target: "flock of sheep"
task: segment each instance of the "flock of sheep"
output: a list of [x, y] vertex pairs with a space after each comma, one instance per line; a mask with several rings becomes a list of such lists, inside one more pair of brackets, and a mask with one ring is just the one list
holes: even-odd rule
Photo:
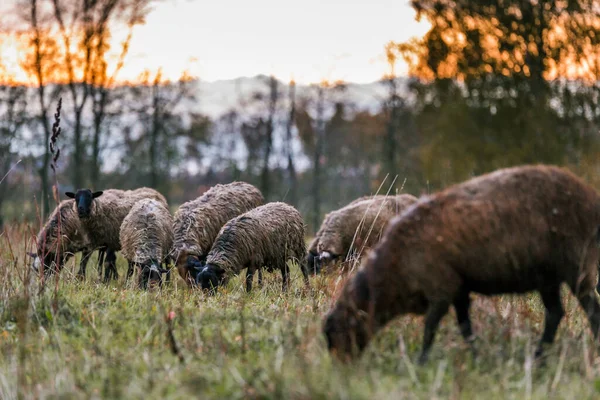
[[348, 361], [359, 355], [375, 333], [398, 315], [409, 313], [425, 316], [423, 346], [419, 361], [426, 362], [439, 323], [451, 306], [455, 307], [457, 323], [464, 338], [474, 349], [474, 337], [469, 316], [470, 292], [490, 295], [539, 291], [546, 310], [545, 325], [536, 356], [540, 356], [545, 346], [552, 343], [563, 314], [559, 285], [566, 283], [586, 313], [596, 339], [600, 328], [600, 309], [596, 289], [600, 251], [600, 197], [595, 190], [569, 171], [553, 166], [536, 165], [508, 168], [474, 178], [428, 196], [366, 196], [326, 215], [313, 241], [306, 249], [304, 221], [295, 207], [281, 202], [266, 203], [260, 191], [250, 184], [242, 182], [214, 186], [200, 197], [183, 204], [172, 217], [164, 196], [152, 189], [91, 191], [87, 189], [65, 194], [72, 199], [60, 203], [38, 235], [34, 266], [57, 272], [74, 253], [83, 252], [78, 275], [84, 276], [90, 253], [99, 249], [99, 266], [105, 265], [104, 280], [117, 277], [115, 252], [120, 250], [129, 263], [128, 278], [137, 270], [138, 285], [143, 288], [162, 284], [163, 273], [169, 279], [171, 263], [190, 287], [198, 286], [212, 293], [234, 275], [246, 269], [246, 290], [250, 292], [255, 272], [262, 286], [262, 270], [281, 272], [283, 291], [288, 288], [290, 260], [300, 265], [306, 285], [310, 275], [336, 264], [363, 260], [361, 267], [350, 276], [335, 303], [324, 319], [323, 330], [330, 351], [342, 360]]

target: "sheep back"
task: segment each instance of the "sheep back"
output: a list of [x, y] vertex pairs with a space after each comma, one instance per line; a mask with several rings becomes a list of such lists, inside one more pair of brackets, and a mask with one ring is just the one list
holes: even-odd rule
[[42, 256], [43, 254], [54, 253], [59, 249], [59, 225], [60, 227], [60, 253], [64, 255], [68, 253], [76, 253], [85, 249], [89, 244], [89, 238], [74, 208], [74, 200], [63, 200], [59, 204], [53, 211], [44, 225], [37, 235], [36, 240], [37, 241], [38, 255]]
[[202, 258], [207, 255], [220, 230], [227, 221], [264, 203], [264, 198], [261, 192], [253, 185], [243, 182], [235, 182], [228, 184], [218, 184], [214, 186], [197, 199], [182, 204], [175, 214], [173, 227], [174, 239], [173, 253], [183, 278], [188, 270], [183, 271], [187, 257], [191, 255]]
[[143, 199], [153, 199], [167, 207], [167, 203], [165, 197], [154, 189], [143, 187], [133, 190], [127, 190], [111, 189], [105, 190], [103, 194], [92, 202], [90, 216], [81, 220], [88, 233], [93, 244], [97, 247], [105, 246], [116, 251], [121, 249], [120, 238], [120, 228], [123, 221], [134, 205], [139, 201]]
[[124, 219], [120, 229], [120, 239], [123, 256], [129, 261], [141, 265], [149, 265], [153, 262], [161, 263], [167, 256], [172, 246], [173, 238], [173, 219], [168, 209], [165, 204], [154, 199], [142, 199], [135, 204]]
[[395, 216], [399, 214], [411, 205], [417, 202], [417, 198], [411, 195], [404, 194], [396, 196], [374, 196], [366, 199], [353, 202], [342, 208], [327, 214], [322, 225], [317, 234], [318, 240], [317, 249], [318, 253], [328, 252], [332, 255], [346, 257], [352, 249], [362, 251], [370, 248], [378, 242], [389, 221]]
[[250, 265], [257, 269], [264, 267], [268, 270], [280, 269], [285, 268], [286, 262], [291, 259], [301, 261], [306, 248], [304, 237], [305, 230], [302, 215], [293, 207], [283, 202], [272, 202], [256, 208], [227, 222], [221, 230], [206, 258], [206, 265], [216, 267], [228, 276], [234, 275]]

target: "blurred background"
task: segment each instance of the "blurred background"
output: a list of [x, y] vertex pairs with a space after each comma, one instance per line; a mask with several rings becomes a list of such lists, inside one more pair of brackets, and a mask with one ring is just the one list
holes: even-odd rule
[[54, 182], [48, 145], [58, 99], [62, 98], [60, 150], [57, 173], [61, 192], [90, 186], [94, 190], [151, 186], [163, 192], [173, 207], [196, 197], [216, 183], [245, 180], [258, 186], [268, 200], [292, 203], [302, 212], [312, 235], [325, 213], [362, 195], [379, 192], [424, 194], [493, 169], [527, 163], [549, 163], [567, 166], [593, 184], [600, 185], [600, 85], [600, 5], [595, 1], [430, 0], [292, 1], [92, 0], [3, 0], [0, 11], [0, 225], [14, 221], [39, 221], [55, 204], [50, 191]]

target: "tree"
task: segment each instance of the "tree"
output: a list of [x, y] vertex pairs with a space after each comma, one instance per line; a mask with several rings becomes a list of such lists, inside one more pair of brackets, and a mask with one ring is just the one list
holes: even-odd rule
[[[158, 70], [153, 76], [147, 71], [139, 80], [143, 83], [129, 87], [131, 97], [125, 100], [129, 110], [137, 116], [137, 121], [142, 124], [130, 127], [130, 133], [125, 135], [129, 146], [133, 147], [128, 155], [129, 161], [129, 170], [135, 170], [135, 174], [143, 173], [143, 179], [148, 185], [161, 191], [168, 197], [170, 188], [169, 181], [170, 175], [181, 160], [182, 149], [187, 145], [178, 141], [181, 139], [194, 140], [198, 138], [200, 125], [205, 123], [196, 115], [191, 115], [184, 105], [195, 100], [196, 86], [196, 81], [185, 74], [177, 81], [173, 82], [162, 78], [162, 71]], [[139, 130], [137, 140], [132, 137], [136, 126]], [[194, 124], [190, 132], [190, 124], [185, 122], [192, 120]]]
[[103, 133], [107, 132], [104, 126], [107, 117], [112, 117], [119, 113], [118, 109], [110, 113], [109, 106], [116, 101], [114, 87], [117, 77], [123, 66], [133, 35], [133, 30], [137, 23], [141, 23], [146, 12], [145, 8], [148, 3], [144, 1], [137, 1], [132, 3], [128, 10], [129, 14], [127, 21], [129, 31], [127, 37], [121, 44], [121, 50], [114, 70], [109, 74], [106, 56], [108, 49], [107, 41], [109, 34], [105, 27], [101, 27], [94, 42], [88, 42], [95, 59], [91, 67], [90, 95], [92, 102], [93, 124], [93, 132], [90, 174], [92, 184], [98, 185], [102, 165], [100, 156]]
[[393, 41], [386, 45], [385, 51], [389, 70], [388, 74], [384, 78], [384, 82], [388, 89], [388, 96], [383, 103], [383, 109], [386, 115], [387, 120], [386, 125], [386, 134], [382, 142], [382, 152], [385, 160], [383, 169], [385, 173], [389, 173], [392, 177], [398, 174], [414, 174], [415, 166], [419, 160], [414, 160], [410, 153], [411, 149], [417, 147], [416, 133], [412, 126], [413, 124], [413, 117], [411, 109], [401, 94], [400, 89], [401, 82], [395, 72], [395, 68], [398, 56]]
[[[43, 146], [42, 164], [38, 171], [40, 178], [42, 202], [42, 217], [49, 214], [49, 206], [50, 188], [48, 176], [51, 156], [49, 148], [49, 142], [51, 134], [51, 126], [49, 116], [48, 86], [49, 82], [55, 81], [60, 73], [60, 64], [56, 62], [55, 55], [59, 53], [58, 45], [51, 34], [50, 28], [43, 22], [47, 20], [47, 16], [40, 11], [38, 0], [28, 0], [22, 4], [22, 9], [27, 11], [22, 16], [27, 28], [28, 34], [29, 50], [25, 55], [21, 65], [24, 70], [35, 84], [38, 107], [36, 119], [41, 127], [43, 134], [42, 140]], [[49, 98], [55, 97], [60, 89], [56, 85]]]
[[298, 185], [296, 171], [294, 160], [293, 143], [293, 129], [295, 124], [296, 112], [296, 92], [295, 90], [296, 86], [294, 81], [292, 80], [289, 85], [289, 113], [286, 125], [285, 148], [285, 155], [287, 159], [287, 172], [289, 183], [289, 203], [297, 207], [298, 201], [297, 187]]
[[312, 190], [313, 198], [313, 225], [315, 228], [319, 226], [320, 217], [321, 197], [321, 174], [322, 176], [321, 165], [323, 150], [325, 143], [325, 122], [324, 118], [325, 106], [325, 92], [327, 85], [323, 83], [317, 87], [316, 117], [315, 141], [313, 163], [313, 186]]
[[9, 176], [11, 169], [17, 162], [16, 158], [15, 143], [22, 128], [28, 122], [27, 103], [27, 88], [23, 86], [12, 84], [5, 84], [0, 86], [0, 192], [0, 232], [4, 223], [3, 218], [2, 207], [11, 186]]
[[[74, 119], [73, 134], [74, 141], [72, 162], [73, 182], [74, 187], [82, 187], [84, 183], [83, 174], [87, 151], [84, 143], [82, 115], [91, 95], [100, 96], [95, 98], [95, 117], [99, 128], [103, 113], [102, 108], [106, 100], [102, 98], [102, 85], [108, 83], [101, 78], [105, 73], [105, 55], [109, 48], [110, 25], [124, 22], [131, 27], [144, 22], [144, 17], [152, 0], [86, 0], [71, 2], [56, 0], [52, 0], [54, 17], [59, 29], [63, 44], [62, 53], [64, 57], [63, 63], [65, 67], [67, 85], [71, 98]], [[98, 132], [95, 131], [94, 141], [99, 141]], [[77, 46], [77, 52], [73, 51], [73, 45]], [[98, 162], [97, 158], [93, 161]]]
[[270, 182], [270, 169], [269, 164], [273, 147], [273, 137], [275, 126], [275, 120], [279, 95], [278, 82], [273, 75], [268, 79], [269, 85], [269, 90], [268, 113], [265, 129], [265, 148], [263, 158], [261, 177], [261, 191], [266, 199], [270, 198], [271, 187]]
[[[398, 52], [411, 62], [411, 73], [418, 78], [411, 86], [416, 98], [417, 123], [425, 141], [421, 156], [428, 177], [439, 185], [504, 166], [531, 162], [564, 163], [571, 157], [569, 153], [577, 144], [581, 122], [598, 113], [597, 90], [584, 82], [597, 80], [597, 70], [588, 66], [596, 65], [600, 48], [600, 32], [599, 17], [593, 2], [530, 1], [504, 0], [481, 1], [413, 0], [412, 5], [420, 18], [426, 18], [432, 25], [423, 40], [400, 44]], [[581, 94], [578, 98], [587, 115], [581, 112], [577, 122], [565, 118], [565, 112], [569, 106], [565, 93], [565, 84]]]

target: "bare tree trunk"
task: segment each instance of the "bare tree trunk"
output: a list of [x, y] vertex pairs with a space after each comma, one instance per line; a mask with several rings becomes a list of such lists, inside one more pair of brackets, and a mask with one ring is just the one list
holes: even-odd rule
[[[3, 203], [4, 203], [7, 190], [7, 185], [3, 183], [4, 184], [0, 184], [0, 232], [2, 234], [4, 226], [4, 219], [2, 209], [3, 211]], [[0, 174], [1, 175], [9, 172], [10, 166], [10, 154], [8, 149], [2, 149], [6, 158], [4, 162], [2, 167], [2, 171]]]
[[278, 97], [278, 82], [272, 75], [269, 82], [270, 90], [269, 112], [266, 129], [265, 148], [261, 176], [261, 190], [266, 200], [270, 197], [270, 177], [269, 162], [272, 150], [274, 126], [274, 122]]
[[317, 123], [315, 146], [314, 163], [313, 196], [313, 226], [315, 230], [319, 226], [320, 220], [321, 192], [321, 168], [320, 164], [323, 151], [325, 130], [324, 113], [324, 92], [325, 88], [322, 86], [318, 86], [318, 96], [316, 108], [317, 114], [316, 124]]
[[[84, 184], [83, 179], [83, 171], [85, 170], [83, 164], [85, 149], [83, 148], [82, 137], [81, 110], [76, 108], [75, 113], [74, 136], [73, 163], [74, 165], [73, 172], [73, 184], [75, 188], [82, 188]], [[73, 100], [76, 101], [75, 95], [73, 95]]]
[[160, 131], [160, 109], [159, 86], [159, 74], [154, 83], [152, 89], [153, 112], [152, 117], [152, 125], [150, 135], [149, 161], [150, 163], [150, 186], [153, 188], [157, 188], [159, 179], [158, 174], [157, 148]]
[[48, 110], [45, 97], [45, 84], [42, 65], [43, 59], [41, 45], [41, 34], [38, 23], [37, 4], [37, 0], [31, 0], [30, 5], [31, 19], [30, 23], [34, 34], [33, 42], [35, 50], [35, 54], [34, 69], [37, 82], [37, 91], [40, 109], [38, 118], [44, 133], [44, 149], [43, 162], [41, 167], [38, 171], [40, 178], [42, 202], [42, 219], [49, 214], [50, 207], [49, 198], [50, 195], [48, 170], [49, 170], [51, 156], [49, 148], [49, 142], [51, 134], [50, 123], [48, 117]]
[[99, 88], [98, 93], [94, 93], [93, 98], [94, 127], [93, 134], [92, 150], [91, 171], [90, 170], [91, 181], [93, 185], [98, 185], [100, 174], [100, 139], [102, 131], [102, 123], [104, 119], [107, 94], [106, 88]]
[[289, 181], [289, 196], [288, 196], [290, 204], [297, 206], [297, 178], [293, 156], [292, 141], [292, 131], [295, 121], [295, 82], [291, 80], [289, 88], [289, 95], [290, 107], [289, 116], [286, 128], [286, 142], [287, 164], [287, 170]]
[[[83, 27], [84, 36], [81, 46], [85, 53], [82, 68], [82, 76], [80, 80], [76, 77], [75, 70], [76, 65], [71, 48], [71, 39], [63, 18], [63, 10], [58, 0], [53, 0], [55, 18], [59, 25], [65, 49], [65, 62], [68, 75], [68, 84], [72, 98], [75, 121], [74, 125], [73, 174], [73, 185], [78, 189], [84, 184], [83, 173], [86, 169], [83, 164], [85, 160], [86, 151], [83, 141], [82, 115], [90, 94], [90, 84], [94, 71], [94, 59], [93, 55], [95, 50], [94, 39], [103, 40], [111, 15], [116, 8], [119, 2], [114, 0], [101, 4], [95, 1], [84, 1], [80, 3], [74, 3], [76, 7], [82, 7], [73, 11], [74, 19], [70, 31], [75, 31], [79, 24]], [[76, 94], [80, 85], [82, 92], [81, 97]], [[98, 21], [94, 20], [95, 11], [98, 11]]]
[[388, 115], [386, 139], [384, 145], [384, 152], [387, 172], [392, 175], [396, 172], [397, 164], [396, 160], [397, 146], [397, 137], [399, 113], [399, 98], [397, 90], [397, 83], [393, 75], [387, 81], [389, 87], [388, 110]]

